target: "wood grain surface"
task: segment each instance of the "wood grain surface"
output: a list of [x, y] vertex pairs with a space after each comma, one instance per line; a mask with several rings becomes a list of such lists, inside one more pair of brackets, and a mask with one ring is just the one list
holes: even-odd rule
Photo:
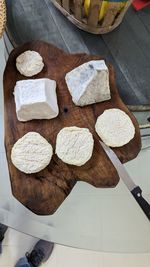
[[[66, 73], [83, 63], [93, 59], [101, 59], [101, 57], [84, 54], [78, 54], [70, 55], [57, 48], [52, 45], [39, 41], [35, 41], [26, 44], [13, 50], [9, 57], [4, 74], [4, 94], [5, 116], [5, 143], [13, 195], [24, 205], [36, 214], [43, 215], [53, 214], [72, 190], [77, 181], [85, 181], [96, 187], [112, 187], [116, 186], [119, 180], [118, 174], [106, 155], [99, 143], [99, 138], [94, 129], [95, 123], [98, 116], [106, 109], [115, 107], [124, 110], [130, 117], [135, 125], [136, 133], [134, 139], [123, 147], [114, 149], [122, 162], [126, 162], [136, 157], [140, 150], [141, 146], [140, 132], [137, 121], [124, 104], [120, 98], [116, 87], [114, 70], [112, 66], [108, 64], [110, 76], [111, 100], [96, 104], [84, 107], [76, 107], [73, 103], [65, 82], [64, 77]], [[46, 169], [36, 174], [27, 175], [16, 169], [11, 162], [10, 156], [12, 147], [16, 141], [29, 131], [36, 131], [46, 138], [52, 144], [54, 151], [57, 133], [64, 127], [74, 125], [81, 127], [87, 127], [93, 133], [95, 145], [92, 158], [82, 167], [77, 167], [65, 164], [55, 155], [54, 155], [50, 164]], [[33, 77], [35, 79], [44, 77], [57, 80], [57, 91], [59, 110], [59, 116], [51, 120], [35, 120], [25, 123], [17, 121], [13, 92], [16, 81], [26, 79], [17, 70], [15, 66], [16, 56], [27, 50], [33, 50], [39, 52], [43, 58], [45, 66], [41, 73]]]

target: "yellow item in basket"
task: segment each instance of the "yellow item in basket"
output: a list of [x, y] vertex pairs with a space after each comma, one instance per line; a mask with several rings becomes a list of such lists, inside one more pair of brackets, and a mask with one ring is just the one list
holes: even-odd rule
[[[107, 11], [107, 9], [109, 6], [109, 1], [103, 1], [101, 2], [100, 0], [101, 7], [99, 17], [99, 21], [101, 21], [104, 17]], [[90, 1], [92, 0], [85, 0], [84, 3], [84, 8], [86, 16], [88, 16], [90, 5]], [[118, 12], [120, 12], [122, 8], [126, 5], [126, 2], [113, 2], [118, 5]], [[112, 5], [112, 2], [111, 3]]]

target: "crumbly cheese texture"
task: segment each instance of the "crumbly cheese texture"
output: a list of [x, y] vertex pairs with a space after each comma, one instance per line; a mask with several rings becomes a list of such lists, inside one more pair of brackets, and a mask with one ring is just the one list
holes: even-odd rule
[[36, 173], [40, 171], [46, 167], [50, 162], [53, 154], [53, 150], [51, 144], [48, 143], [46, 139], [36, 132], [29, 132], [26, 134], [15, 143], [12, 149], [11, 154], [11, 158], [12, 162], [16, 168], [25, 173], [29, 174]]
[[58, 133], [56, 143], [56, 153], [59, 158], [64, 162], [68, 164], [79, 166], [83, 165], [91, 158], [93, 150], [94, 144], [93, 136], [87, 128], [81, 128], [73, 126], [74, 127], [66, 127], [64, 128]]
[[80, 106], [84, 106], [104, 101], [108, 100], [111, 98], [109, 82], [109, 71], [106, 65], [104, 60], [94, 60], [83, 64], [76, 68], [71, 71], [72, 72], [67, 73], [65, 78], [68, 89], [72, 97], [72, 99], [75, 105]]
[[119, 109], [109, 109], [104, 111], [104, 113], [97, 118], [97, 121], [95, 127], [97, 133], [105, 144], [111, 147], [120, 147], [128, 143], [134, 138], [135, 132], [135, 128], [129, 116], [123, 111]]
[[19, 121], [27, 121], [35, 119], [51, 119], [57, 117], [59, 112], [57, 101], [56, 88], [56, 81], [45, 78], [41, 78], [43, 79], [22, 80], [17, 82], [15, 87], [14, 90], [14, 94], [16, 107], [16, 111], [17, 117]]
[[43, 60], [41, 56], [38, 52], [29, 50], [26, 51], [18, 56], [16, 59], [16, 67], [19, 72], [23, 75], [27, 77], [32, 77], [32, 76], [37, 74], [41, 72], [44, 66]]

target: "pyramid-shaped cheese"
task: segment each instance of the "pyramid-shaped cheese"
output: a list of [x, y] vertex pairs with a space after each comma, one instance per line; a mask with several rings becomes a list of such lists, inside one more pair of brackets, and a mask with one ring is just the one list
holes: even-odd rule
[[65, 78], [69, 91], [72, 97], [73, 102], [78, 106], [82, 106], [89, 105], [95, 103], [100, 102], [111, 99], [109, 83], [109, 72], [104, 60], [94, 60], [89, 62], [85, 63], [74, 69], [68, 73], [67, 74]]
[[50, 119], [55, 118], [58, 114], [59, 113], [57, 101], [56, 90], [56, 81], [45, 78], [41, 78], [43, 79], [36, 79], [22, 80], [17, 82], [14, 91], [15, 100], [17, 117], [19, 121], [27, 121], [35, 119]]

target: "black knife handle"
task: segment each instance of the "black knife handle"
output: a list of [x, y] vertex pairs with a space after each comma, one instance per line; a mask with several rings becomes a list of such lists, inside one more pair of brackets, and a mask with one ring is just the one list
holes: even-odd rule
[[139, 188], [138, 186], [134, 188], [131, 192], [134, 197], [142, 209], [145, 214], [148, 218], [150, 221], [150, 204], [144, 199], [142, 195], [142, 191], [140, 187]]

